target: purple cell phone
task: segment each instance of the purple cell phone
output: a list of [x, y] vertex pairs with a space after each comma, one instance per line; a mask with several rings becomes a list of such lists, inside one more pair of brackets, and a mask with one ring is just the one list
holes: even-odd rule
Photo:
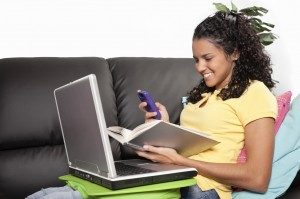
[[155, 106], [155, 102], [154, 100], [151, 96], [147, 91], [140, 90], [136, 91], [138, 92], [138, 96], [139, 98], [142, 102], [146, 102], [147, 103], [146, 110], [149, 112], [157, 112], [157, 115], [153, 118], [157, 119], [161, 119], [161, 115], [156, 105]]

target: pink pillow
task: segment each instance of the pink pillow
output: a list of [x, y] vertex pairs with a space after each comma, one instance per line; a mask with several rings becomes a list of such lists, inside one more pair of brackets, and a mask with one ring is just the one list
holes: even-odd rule
[[278, 106], [278, 113], [277, 117], [275, 121], [275, 135], [278, 131], [278, 130], [286, 115], [289, 110], [290, 106], [291, 99], [292, 93], [291, 91], [288, 91], [284, 93], [283, 94], [276, 97]]
[[[276, 96], [278, 108], [278, 113], [277, 117], [275, 121], [275, 134], [277, 133], [280, 126], [284, 119], [284, 118], [289, 110], [292, 93], [291, 91], [288, 91], [284, 93], [283, 94]], [[244, 146], [241, 151], [238, 157], [237, 162], [238, 163], [245, 163], [247, 158], [246, 155], [246, 151]]]

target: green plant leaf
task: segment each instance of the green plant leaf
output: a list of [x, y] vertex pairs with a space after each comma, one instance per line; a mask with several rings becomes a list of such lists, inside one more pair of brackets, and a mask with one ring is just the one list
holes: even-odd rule
[[269, 11], [268, 10], [262, 7], [258, 7], [254, 6], [257, 10], [265, 14]]
[[273, 41], [274, 38], [272, 37], [270, 33], [263, 33], [259, 34], [259, 37], [265, 41]]
[[271, 33], [261, 33], [259, 34], [258, 34], [260, 38], [260, 42], [264, 45], [266, 46], [272, 44], [277, 37]]
[[245, 15], [252, 16], [262, 16], [268, 12], [268, 10], [262, 7], [253, 6], [251, 7], [245, 8], [239, 11], [241, 12], [245, 14]]
[[275, 27], [274, 25], [270, 23], [264, 22], [259, 18], [268, 12], [269, 11], [265, 8], [256, 6], [247, 7], [243, 9], [239, 10], [238, 9], [235, 4], [231, 1], [231, 10], [225, 5], [221, 3], [213, 3], [213, 4], [219, 12], [220, 11], [228, 13], [229, 12], [239, 13], [243, 13], [249, 20], [251, 25], [256, 32], [260, 39], [261, 43], [265, 46], [269, 45], [274, 42], [274, 40], [278, 38], [278, 37], [274, 35], [271, 31], [271, 29]]
[[260, 16], [264, 15], [262, 14], [252, 7], [248, 8], [246, 8], [239, 11], [241, 12], [248, 16]]
[[229, 9], [226, 5], [225, 5], [221, 3], [213, 3], [218, 11], [227, 12], [231, 11]]
[[253, 6], [251, 7], [245, 8], [239, 11], [241, 12], [248, 16], [263, 16], [266, 12], [267, 14], [268, 10], [262, 7]]
[[256, 21], [254, 22], [261, 24], [263, 23], [262, 20], [256, 17], [252, 17], [248, 20], [250, 20], [250, 22]]
[[259, 32], [263, 32], [265, 31], [270, 32], [271, 30], [264, 26], [263, 23], [260, 23], [259, 20], [251, 20], [250, 18], [250, 20], [252, 27], [257, 31], [255, 32], [261, 33]]
[[238, 10], [235, 4], [231, 1], [231, 11], [235, 12], [236, 14], [238, 11]]
[[265, 24], [263, 25], [267, 26], [271, 28], [274, 28], [275, 26], [275, 25], [268, 23], [264, 22], [261, 24]]

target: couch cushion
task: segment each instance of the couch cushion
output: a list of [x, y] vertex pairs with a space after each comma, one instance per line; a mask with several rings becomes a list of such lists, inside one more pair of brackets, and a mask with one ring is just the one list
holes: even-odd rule
[[0, 116], [0, 150], [15, 148], [38, 146], [49, 144], [49, 145], [62, 144], [62, 139], [53, 94], [54, 89], [67, 83], [91, 73], [97, 74], [98, 82], [100, 91], [104, 104], [106, 120], [109, 125], [117, 125], [115, 98], [112, 88], [112, 81], [109, 69], [105, 59], [95, 58], [13, 58], [11, 59], [4, 59], [0, 60], [0, 105], [1, 109]]
[[66, 158], [63, 144], [54, 146], [48, 146], [29, 148], [18, 149], [12, 150], [0, 151], [0, 192], [3, 196], [1, 198], [3, 199], [22, 198], [39, 190], [50, 186], [62, 186], [63, 184], [58, 180], [58, 176], [68, 173], [66, 162]]
[[113, 86], [115, 91], [118, 114], [119, 125], [131, 129], [144, 122], [144, 114], [138, 109], [138, 105], [140, 102], [137, 96], [137, 90], [140, 89], [150, 92], [155, 100], [165, 105], [169, 113], [171, 122], [178, 123], [180, 114], [183, 107], [181, 103], [181, 97], [186, 96], [191, 89], [199, 83], [200, 79], [200, 75], [196, 72], [193, 59], [185, 58], [113, 58], [107, 60], [111, 69], [113, 80]]
[[139, 124], [144, 122], [144, 114], [138, 109], [138, 105], [140, 102], [137, 96], [137, 90], [139, 89], [149, 91], [155, 100], [165, 105], [169, 113], [171, 122], [178, 123], [180, 114], [183, 107], [181, 103], [181, 97], [186, 96], [191, 89], [199, 83], [200, 79], [200, 75], [195, 71], [193, 59], [177, 58], [113, 58], [108, 60], [109, 65], [112, 73], [114, 90], [116, 95], [116, 99], [118, 112], [119, 125], [132, 129]]

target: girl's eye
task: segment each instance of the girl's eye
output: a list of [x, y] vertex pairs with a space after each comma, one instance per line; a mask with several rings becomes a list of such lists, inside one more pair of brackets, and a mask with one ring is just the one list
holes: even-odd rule
[[213, 58], [205, 58], [206, 61], [209, 61]]
[[198, 59], [194, 59], [195, 63], [198, 63], [200, 61]]

